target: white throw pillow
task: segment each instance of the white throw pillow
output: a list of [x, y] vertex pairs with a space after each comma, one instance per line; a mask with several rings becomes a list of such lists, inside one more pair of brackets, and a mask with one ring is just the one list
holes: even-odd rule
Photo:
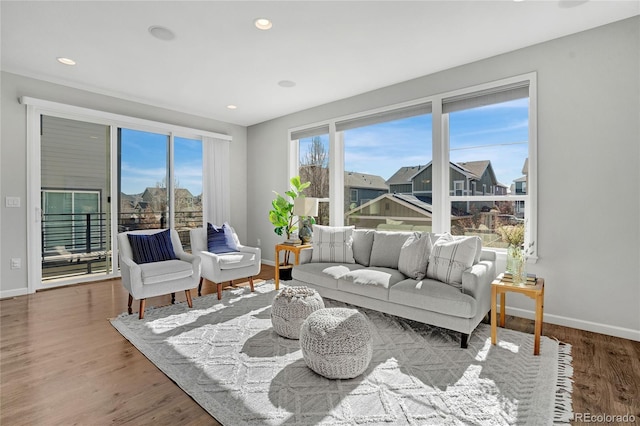
[[232, 249], [237, 251], [239, 246], [241, 245], [236, 233], [234, 229], [226, 222], [224, 222], [223, 226], [225, 238], [225, 241], [228, 247]]
[[430, 252], [432, 247], [430, 235], [427, 233], [415, 233], [406, 240], [400, 251], [398, 266], [398, 270], [408, 277], [418, 280], [425, 278]]
[[429, 259], [427, 271], [427, 277], [433, 279], [461, 288], [462, 282], [462, 273], [473, 265], [475, 259], [477, 247], [477, 237], [466, 237], [454, 239], [448, 232], [439, 238], [433, 245]]
[[336, 227], [317, 225], [313, 225], [313, 237], [312, 241], [313, 247], [312, 259], [311, 262], [317, 262], [355, 263], [352, 246], [353, 244], [353, 234], [354, 226]]

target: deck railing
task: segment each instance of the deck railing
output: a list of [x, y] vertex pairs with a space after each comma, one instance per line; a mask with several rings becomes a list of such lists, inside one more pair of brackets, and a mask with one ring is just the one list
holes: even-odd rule
[[[99, 272], [105, 272], [111, 263], [111, 250], [107, 247], [110, 240], [106, 213], [71, 213], [69, 214], [43, 214], [41, 230], [42, 234], [42, 271], [43, 279], [52, 279]], [[118, 216], [118, 232], [146, 229], [160, 229], [168, 227], [164, 215], [145, 213], [137, 214], [125, 213]], [[184, 250], [190, 252], [191, 248], [189, 233], [190, 229], [202, 226], [202, 211], [176, 211], [175, 216], [175, 227], [180, 237]]]

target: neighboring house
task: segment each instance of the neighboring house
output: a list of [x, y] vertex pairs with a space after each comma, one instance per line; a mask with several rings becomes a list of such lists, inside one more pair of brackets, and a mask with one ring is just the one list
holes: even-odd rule
[[431, 231], [432, 221], [432, 208], [431, 204], [424, 202], [411, 195], [385, 193], [376, 198], [365, 203], [351, 210], [346, 213], [346, 225], [354, 225], [358, 228], [384, 229], [387, 230], [408, 230]]
[[[527, 195], [528, 177], [528, 157], [524, 162], [522, 170], [523, 176], [519, 178], [514, 180], [513, 189], [512, 193], [516, 195]], [[524, 201], [516, 201], [514, 214], [520, 218], [524, 218]]]
[[[498, 182], [489, 160], [458, 163], [450, 163], [449, 189], [451, 195], [461, 196], [470, 195], [507, 195], [507, 187]], [[432, 194], [432, 163], [430, 162], [424, 166], [402, 167], [386, 182], [389, 186], [389, 191], [392, 193], [413, 195], [423, 201], [431, 204]], [[452, 206], [452, 213], [457, 216], [464, 215], [471, 211], [470, 202], [454, 202]], [[474, 208], [483, 208], [482, 203], [474, 202]], [[494, 202], [486, 202], [486, 207], [492, 206]]]
[[382, 195], [389, 192], [389, 188], [385, 181], [381, 176], [355, 172], [345, 172], [344, 177], [345, 186], [344, 190], [345, 202], [345, 211], [348, 211]]

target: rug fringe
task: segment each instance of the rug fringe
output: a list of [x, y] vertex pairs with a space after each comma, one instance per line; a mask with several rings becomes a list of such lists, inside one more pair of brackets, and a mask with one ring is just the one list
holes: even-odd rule
[[558, 351], [558, 372], [555, 395], [554, 424], [559, 425], [569, 425], [573, 417], [572, 402], [573, 377], [573, 372], [571, 350], [571, 345], [565, 343], [559, 342]]

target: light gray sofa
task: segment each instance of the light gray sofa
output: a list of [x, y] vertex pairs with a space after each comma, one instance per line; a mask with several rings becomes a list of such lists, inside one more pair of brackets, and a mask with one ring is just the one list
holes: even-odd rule
[[[336, 243], [333, 239], [329, 245], [317, 246], [316, 230], [314, 230], [314, 247], [301, 251], [300, 264], [293, 267], [291, 286], [307, 286], [316, 290], [323, 297], [456, 331], [461, 333], [461, 347], [466, 349], [469, 336], [490, 310], [491, 283], [496, 277], [495, 252], [483, 249], [479, 237], [474, 237], [478, 243], [473, 249], [475, 253], [469, 267], [460, 265], [461, 283], [448, 283], [428, 278], [417, 279], [409, 277], [399, 270], [406, 272], [406, 259], [400, 259], [406, 252], [407, 241], [411, 236], [413, 242], [424, 235], [428, 235], [430, 245], [426, 254], [433, 263], [429, 276], [437, 276], [435, 268], [442, 259], [436, 257], [439, 235], [429, 233], [399, 232], [353, 229], [350, 237], [346, 237], [344, 242], [347, 246], [351, 243], [352, 258], [344, 257], [340, 261], [326, 262], [326, 251], [323, 259], [321, 246], [335, 251]], [[460, 239], [448, 235], [448, 239]]]

